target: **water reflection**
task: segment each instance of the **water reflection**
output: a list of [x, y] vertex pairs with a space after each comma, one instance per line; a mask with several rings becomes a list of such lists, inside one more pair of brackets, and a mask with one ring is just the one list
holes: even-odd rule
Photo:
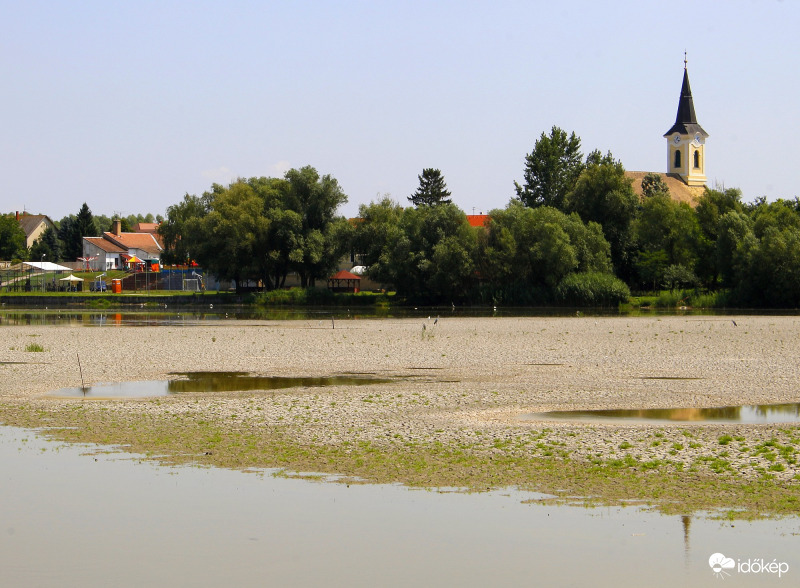
[[[395, 486], [324, 484], [216, 469], [166, 468], [90, 446], [68, 446], [45, 441], [30, 431], [0, 427], [0, 460], [5, 474], [0, 478], [0, 563], [4, 585], [15, 586], [266, 586], [598, 586], [707, 586], [715, 581], [707, 559], [718, 550], [733, 558], [755, 557], [789, 563], [790, 571], [780, 582], [794, 584], [800, 565], [796, 543], [798, 520], [736, 522], [734, 526], [700, 517], [660, 515], [633, 507], [592, 509], [521, 503], [532, 495], [509, 490], [480, 494], [421, 492]], [[734, 577], [732, 585], [778, 585], [777, 577]]]
[[247, 372], [176, 372], [171, 375], [180, 375], [180, 379], [124, 382], [61, 389], [50, 395], [62, 397], [111, 398], [139, 398], [164, 396], [181, 393], [234, 392], [245, 391], [265, 391], [299, 387], [351, 386], [389, 383], [393, 380], [367, 375], [340, 375], [325, 377], [290, 377], [253, 375]]
[[[305, 320], [315, 327], [333, 327], [331, 319], [340, 320], [367, 318], [426, 318], [430, 316], [451, 316], [477, 318], [484, 317], [597, 317], [676, 315], [730, 315], [731, 311], [714, 309], [696, 310], [594, 309], [509, 307], [497, 308], [476, 306], [472, 307], [404, 307], [400, 306], [384, 307], [365, 306], [341, 307], [283, 307], [257, 308], [252, 306], [209, 304], [201, 303], [181, 308], [175, 301], [155, 302], [110, 309], [104, 308], [5, 308], [0, 311], [0, 326], [29, 325], [110, 326], [192, 326], [210, 321], [229, 320]], [[735, 314], [740, 315], [748, 312], [739, 310]], [[760, 315], [769, 314], [759, 310]]]
[[800, 403], [787, 403], [789, 404], [750, 405], [702, 408], [637, 409], [616, 409], [573, 411], [554, 411], [524, 415], [526, 419], [593, 420], [619, 421], [617, 420], [679, 422], [698, 422], [709, 421], [752, 424], [767, 423], [793, 423], [800, 422]]

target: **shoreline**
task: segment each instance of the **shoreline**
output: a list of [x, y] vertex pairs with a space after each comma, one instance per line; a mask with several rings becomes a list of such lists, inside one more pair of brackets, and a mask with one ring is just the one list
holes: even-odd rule
[[[753, 404], [800, 403], [800, 317], [748, 316], [735, 318], [712, 316], [603, 317], [442, 318], [436, 325], [425, 319], [365, 319], [337, 321], [335, 330], [326, 321], [215, 321], [214, 325], [135, 327], [4, 326], [0, 363], [1, 374], [0, 421], [12, 425], [51, 427], [48, 434], [64, 439], [123, 445], [170, 462], [190, 462], [236, 468], [277, 467], [293, 471], [317, 471], [373, 481], [480, 489], [512, 485], [552, 493], [559, 490], [613, 503], [637, 498], [667, 508], [743, 510], [743, 517], [796, 512], [800, 497], [797, 459], [800, 454], [800, 424], [599, 423], [521, 420], [518, 415], [553, 410], [612, 408], [692, 408]], [[371, 374], [393, 380], [384, 384], [226, 393], [187, 393], [154, 398], [99, 400], [56, 398], [46, 395], [60, 388], [81, 386], [77, 354], [87, 383], [172, 379], [176, 372], [246, 372], [266, 376], [319, 377], [346, 374]], [[25, 352], [28, 343], [40, 344], [44, 352]]]

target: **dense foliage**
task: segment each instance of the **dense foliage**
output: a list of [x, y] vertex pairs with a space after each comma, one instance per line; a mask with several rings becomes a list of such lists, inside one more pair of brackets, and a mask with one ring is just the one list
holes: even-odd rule
[[[283, 287], [290, 272], [297, 273], [304, 287], [330, 275], [347, 253], [367, 269], [368, 277], [408, 299], [429, 302], [614, 305], [628, 296], [629, 288], [638, 293], [661, 292], [657, 300], [700, 301], [742, 306], [800, 308], [800, 199], [768, 201], [763, 197], [745, 205], [739, 189], [707, 189], [693, 205], [675, 200], [661, 174], [646, 174], [638, 197], [621, 162], [596, 150], [583, 157], [580, 138], [554, 126], [548, 134], [542, 133], [524, 162], [523, 183], [515, 183], [515, 196], [505, 208], [491, 211], [484, 227], [471, 227], [464, 212], [453, 204], [440, 170], [428, 167], [418, 176], [419, 188], [408, 198], [415, 206], [405, 208], [387, 196], [360, 207], [358, 218], [350, 221], [336, 215], [338, 207], [348, 200], [335, 179], [310, 167], [290, 170], [284, 177], [239, 179], [228, 186], [214, 185], [200, 196], [188, 195], [169, 208], [159, 230], [166, 246], [163, 259], [170, 264], [193, 260], [218, 277], [271, 290]], [[111, 229], [111, 218], [93, 215], [85, 203], [77, 215], [66, 216], [28, 250], [14, 216], [0, 216], [0, 258], [15, 259], [73, 260], [81, 254], [81, 238]], [[153, 215], [122, 217], [123, 227], [154, 220]]]
[[317, 279], [326, 278], [349, 249], [351, 226], [345, 218], [335, 216], [336, 209], [348, 199], [335, 179], [328, 175], [320, 176], [314, 168], [290, 169], [283, 178], [261, 178], [239, 179], [226, 187], [216, 184], [201, 196], [186, 195], [181, 203], [169, 207], [166, 218], [159, 228], [167, 249], [165, 261], [186, 263], [192, 260], [222, 279], [234, 280], [238, 289], [253, 281], [268, 290], [283, 287], [288, 272], [298, 272], [303, 287], [314, 286]]

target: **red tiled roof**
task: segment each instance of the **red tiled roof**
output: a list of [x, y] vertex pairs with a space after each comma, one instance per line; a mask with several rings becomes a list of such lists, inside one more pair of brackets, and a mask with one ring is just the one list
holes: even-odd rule
[[83, 239], [87, 241], [101, 250], [110, 253], [122, 253], [128, 250], [109, 241], [102, 237], [84, 237]]
[[489, 219], [489, 215], [485, 214], [474, 214], [472, 215], [466, 215], [470, 226], [475, 227], [485, 227], [487, 224]]
[[341, 270], [334, 275], [328, 279], [335, 280], [360, 280], [360, 277], [352, 273], [345, 270]]
[[159, 223], [135, 223], [132, 228], [134, 233], [148, 233], [155, 234], [159, 226]]
[[132, 233], [124, 232], [119, 235], [109, 232], [105, 232], [102, 237], [108, 240], [127, 250], [132, 249], [139, 249], [148, 253], [160, 253], [163, 249], [156, 239], [154, 235], [149, 233]]

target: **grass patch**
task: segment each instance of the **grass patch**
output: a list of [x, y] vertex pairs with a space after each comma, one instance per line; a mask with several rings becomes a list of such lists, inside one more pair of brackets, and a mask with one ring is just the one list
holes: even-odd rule
[[[509, 487], [566, 497], [586, 497], [587, 503], [619, 504], [632, 500], [657, 505], [663, 512], [687, 512], [723, 509], [735, 511], [738, 518], [796, 514], [800, 500], [800, 490], [796, 482], [777, 479], [784, 465], [775, 461], [755, 480], [739, 477], [723, 454], [704, 456], [688, 468], [665, 460], [627, 455], [609, 458], [576, 459], [560, 448], [565, 444], [557, 431], [544, 431], [520, 445], [520, 438], [497, 439], [486, 432], [475, 432], [475, 443], [446, 444], [437, 439], [412, 439], [393, 437], [391, 442], [380, 444], [359, 439], [357, 431], [348, 432], [349, 440], [327, 445], [308, 434], [305, 421], [221, 418], [213, 407], [190, 418], [176, 418], [175, 413], [144, 410], [126, 412], [111, 410], [104, 404], [75, 402], [48, 406], [7, 403], [0, 403], [0, 422], [19, 427], [48, 427], [47, 435], [63, 441], [98, 443], [117, 446], [168, 464], [195, 463], [235, 469], [282, 468], [291, 472], [312, 472], [334, 474], [373, 483], [398, 483], [419, 487], [456, 487], [479, 491]], [[762, 443], [763, 453], [781, 454], [779, 442]], [[168, 406], [170, 402], [160, 398], [157, 402]], [[528, 443], [531, 450], [517, 450]]]
[[26, 345], [25, 350], [27, 352], [44, 352], [45, 350], [43, 346], [36, 343], [30, 343]]

